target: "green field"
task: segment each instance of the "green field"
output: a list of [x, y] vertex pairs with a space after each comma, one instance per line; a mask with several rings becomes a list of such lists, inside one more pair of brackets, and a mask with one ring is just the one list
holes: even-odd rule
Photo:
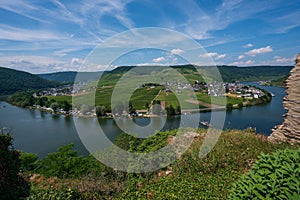
[[[86, 86], [86, 91], [93, 91], [93, 88], [97, 85], [96, 93], [90, 92], [76, 96], [77, 104], [91, 104], [90, 100], [95, 98], [95, 105], [102, 105], [109, 109], [111, 108], [111, 97], [116, 85], [121, 86], [122, 90], [119, 90], [119, 94], [120, 102], [124, 102], [129, 88], [137, 88], [131, 96], [130, 100], [135, 109], [146, 109], [146, 104], [151, 105], [152, 100], [158, 100], [164, 103], [166, 107], [171, 107], [178, 108], [180, 99], [182, 109], [190, 109], [214, 107], [220, 106], [240, 104], [246, 101], [246, 99], [230, 97], [212, 97], [207, 94], [199, 92], [195, 93], [197, 99], [193, 99], [190, 91], [183, 91], [175, 96], [175, 94], [171, 92], [166, 93], [166, 88], [162, 86], [149, 87], [151, 86], [141, 87], [137, 86], [137, 83], [143, 82], [144, 83], [159, 83], [164, 81], [171, 80], [182, 82], [182, 77], [177, 77], [175, 71], [162, 69], [161, 71], [154, 72], [153, 80], [147, 77], [148, 68], [145, 68], [146, 71], [139, 71], [126, 74], [127, 78], [125, 82], [121, 83], [118, 83], [127, 71], [133, 68], [127, 67], [119, 67], [111, 72], [105, 73], [98, 82], [92, 82]], [[203, 74], [206, 74], [208, 69], [206, 68], [201, 69], [200, 74], [195, 67], [188, 66], [183, 67], [174, 67], [191, 85], [196, 81], [203, 81]], [[58, 101], [66, 100], [71, 103], [72, 97], [70, 96], [52, 96], [48, 98]], [[205, 78], [212, 79], [207, 77]]]

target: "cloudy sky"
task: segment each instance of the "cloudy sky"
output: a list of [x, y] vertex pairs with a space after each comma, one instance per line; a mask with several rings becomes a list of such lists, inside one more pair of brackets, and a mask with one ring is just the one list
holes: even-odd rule
[[[78, 70], [82, 62], [94, 48], [117, 34], [133, 29], [145, 27], [158, 27], [177, 31], [193, 39], [206, 50], [208, 54], [200, 54], [198, 58], [210, 56], [216, 64], [236, 65], [240, 66], [257, 65], [293, 65], [296, 54], [300, 52], [300, 0], [294, 0], [287, 1], [281, 0], [216, 0], [212, 1], [204, 0], [90, 0], [86, 1], [54, 0], [0, 0], [0, 66], [22, 70], [34, 73], [40, 73], [71, 70]], [[169, 53], [156, 51], [152, 51], [149, 56], [145, 56], [135, 60], [136, 56], [132, 56], [129, 62], [123, 64], [141, 64], [146, 63], [167, 64], [180, 64], [177, 58], [172, 58], [173, 63], [166, 62], [174, 54], [180, 55], [183, 51], [180, 47], [174, 47]], [[170, 35], [166, 40], [173, 40]]]

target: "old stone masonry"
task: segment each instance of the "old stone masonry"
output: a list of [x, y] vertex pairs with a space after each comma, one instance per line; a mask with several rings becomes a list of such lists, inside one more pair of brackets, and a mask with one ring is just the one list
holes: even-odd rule
[[290, 143], [300, 143], [300, 55], [299, 53], [295, 61], [296, 62], [295, 67], [291, 70], [290, 75], [287, 80], [286, 85], [287, 89], [286, 90], [287, 95], [284, 99], [284, 107], [287, 111], [287, 112], [284, 117], [284, 121], [282, 125], [276, 126], [273, 130], [272, 134], [267, 138], [271, 141], [275, 141], [277, 140], [282, 141], [286, 141]]

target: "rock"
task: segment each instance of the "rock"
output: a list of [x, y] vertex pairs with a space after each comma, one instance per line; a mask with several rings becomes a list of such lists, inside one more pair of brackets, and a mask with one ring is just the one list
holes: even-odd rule
[[299, 53], [295, 61], [296, 62], [295, 66], [291, 71], [289, 76], [286, 82], [286, 91], [287, 95], [284, 99], [284, 108], [288, 111], [284, 116], [284, 121], [282, 125], [275, 126], [272, 133], [268, 138], [269, 141], [285, 141], [291, 143], [291, 144], [300, 143], [300, 55]]

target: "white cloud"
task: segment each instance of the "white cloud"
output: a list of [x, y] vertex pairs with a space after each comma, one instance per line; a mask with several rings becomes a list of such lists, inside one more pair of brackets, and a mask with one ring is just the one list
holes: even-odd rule
[[249, 43], [245, 45], [244, 44], [243, 48], [250, 48], [254, 46], [253, 44]]
[[145, 62], [147, 63], [139, 63], [135, 65], [137, 66], [165, 66], [163, 64], [159, 63], [151, 63]]
[[243, 55], [239, 55], [241, 56], [238, 56], [239, 61], [240, 60], [246, 57]]
[[209, 53], [205, 53], [200, 55], [200, 57], [205, 58], [213, 57], [218, 55], [219, 54], [215, 52], [211, 52]]
[[210, 53], [205, 53], [200, 55], [200, 57], [205, 58], [210, 58], [211, 57], [213, 59], [217, 60], [222, 59], [226, 57], [226, 54], [220, 54], [216, 52], [208, 52]]
[[157, 58], [156, 58], [152, 60], [153, 62], [157, 63], [161, 62], [166, 61], [166, 58], [164, 57], [159, 57]]
[[64, 40], [68, 38], [68, 35], [64, 35], [57, 33], [52, 32], [54, 31], [46, 30], [34, 30], [17, 28], [5, 25], [0, 25], [0, 39], [7, 40], [21, 41], [28, 42], [46, 41], [53, 40]]
[[178, 49], [173, 49], [171, 50], [171, 54], [181, 54], [185, 52], [181, 49], [177, 48]]
[[83, 62], [84, 60], [80, 58], [75, 58], [75, 57], [71, 59], [71, 65], [74, 66], [75, 65], [76, 66], [80, 66]]
[[251, 60], [246, 60], [248, 61], [237, 61], [230, 64], [231, 65], [240, 66], [244, 66], [251, 65], [255, 64], [255, 61]]
[[293, 62], [295, 60], [292, 58], [287, 58], [278, 56], [274, 56], [274, 59], [276, 63], [278, 63], [289, 64]]
[[251, 60], [247, 60], [245, 63], [245, 64], [250, 65], [255, 63], [255, 61]]
[[222, 54], [218, 55], [215, 59], [217, 60], [222, 59], [226, 57], [226, 54]]
[[263, 48], [254, 49], [249, 51], [244, 54], [246, 54], [250, 56], [256, 56], [258, 54], [268, 53], [273, 51], [272, 47], [271, 46], [267, 46]]
[[1, 56], [0, 59], [0, 66], [6, 67], [19, 70], [26, 71], [32, 73], [46, 73], [58, 71], [96, 71], [98, 67], [93, 64], [85, 63], [85, 65], [80, 68], [83, 61], [81, 58], [75, 58], [75, 57], [69, 60], [63, 60], [56, 58], [58, 57], [42, 56], [32, 56], [25, 55], [21, 56]]

